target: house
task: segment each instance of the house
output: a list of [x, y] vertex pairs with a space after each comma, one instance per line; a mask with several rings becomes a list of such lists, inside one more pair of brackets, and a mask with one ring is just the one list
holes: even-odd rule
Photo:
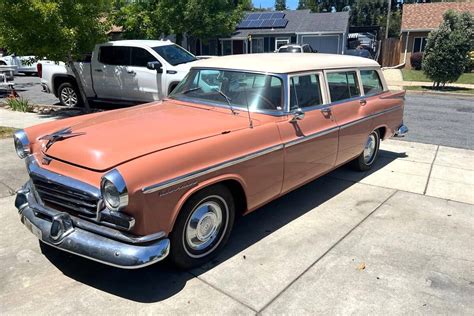
[[228, 37], [219, 37], [206, 41], [201, 41], [197, 39], [188, 38], [188, 49], [196, 55], [222, 55], [256, 53], [273, 52], [281, 46], [288, 44], [310, 44], [312, 48], [322, 53], [331, 53], [344, 54], [346, 47], [349, 23], [349, 12], [313, 13], [309, 10], [286, 10], [278, 12], [249, 12], [238, 25], [234, 33]]
[[437, 3], [404, 4], [403, 11], [401, 29], [401, 39], [402, 47], [400, 57], [400, 64], [405, 63], [405, 68], [411, 68], [410, 61], [411, 54], [417, 52], [423, 52], [425, 48], [428, 35], [430, 31], [437, 29], [443, 20], [443, 14], [450, 9], [460, 12], [469, 11], [474, 15], [474, 3], [470, 2], [441, 2]]

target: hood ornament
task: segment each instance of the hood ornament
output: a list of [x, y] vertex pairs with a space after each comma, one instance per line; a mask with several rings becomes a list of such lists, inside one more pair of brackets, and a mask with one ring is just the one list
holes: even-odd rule
[[40, 137], [39, 140], [48, 140], [47, 144], [45, 145], [47, 151], [55, 142], [59, 140], [63, 140], [69, 138], [86, 134], [85, 132], [79, 132], [73, 133], [71, 127], [67, 127], [50, 134]]

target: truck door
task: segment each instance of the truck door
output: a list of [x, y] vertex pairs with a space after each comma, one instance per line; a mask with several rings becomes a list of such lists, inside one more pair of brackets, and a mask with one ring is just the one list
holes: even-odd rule
[[92, 76], [94, 89], [98, 98], [105, 99], [123, 99], [126, 79], [127, 75], [127, 67], [130, 65], [131, 47], [106, 45], [107, 46], [100, 46], [98, 50], [96, 50], [97, 56], [92, 61]]
[[147, 63], [149, 62], [158, 61], [158, 59], [145, 49], [138, 47], [131, 47], [131, 63], [126, 69], [125, 77], [124, 78], [125, 82], [123, 92], [123, 99], [128, 100], [141, 101], [148, 102], [156, 100], [160, 100], [163, 96], [162, 89], [162, 80], [163, 74], [147, 68]]

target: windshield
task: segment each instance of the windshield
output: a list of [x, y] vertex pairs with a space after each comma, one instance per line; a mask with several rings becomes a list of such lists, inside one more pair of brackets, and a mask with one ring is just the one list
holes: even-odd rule
[[155, 51], [162, 57], [170, 64], [174, 66], [185, 63], [191, 62], [196, 60], [196, 57], [181, 47], [177, 45], [171, 44], [173, 45], [167, 45], [163, 46], [153, 47], [154, 52]]
[[279, 50], [280, 53], [290, 52], [293, 53], [299, 53], [301, 52], [301, 48], [297, 46], [290, 46], [286, 47], [281, 47]]
[[192, 69], [174, 90], [170, 97], [174, 99], [184, 99], [198, 102], [209, 102], [229, 107], [229, 102], [232, 107], [244, 109], [248, 108], [251, 110], [270, 110], [279, 111], [283, 109], [283, 85], [282, 80], [278, 77], [270, 75], [232, 71], [208, 69]]

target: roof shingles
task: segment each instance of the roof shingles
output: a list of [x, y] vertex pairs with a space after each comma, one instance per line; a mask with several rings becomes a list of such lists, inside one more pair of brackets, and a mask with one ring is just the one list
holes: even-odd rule
[[430, 30], [437, 29], [443, 20], [443, 14], [450, 9], [460, 12], [469, 11], [474, 15], [474, 3], [470, 2], [440, 2], [437, 3], [404, 4], [403, 9], [401, 31], [426, 30]]

